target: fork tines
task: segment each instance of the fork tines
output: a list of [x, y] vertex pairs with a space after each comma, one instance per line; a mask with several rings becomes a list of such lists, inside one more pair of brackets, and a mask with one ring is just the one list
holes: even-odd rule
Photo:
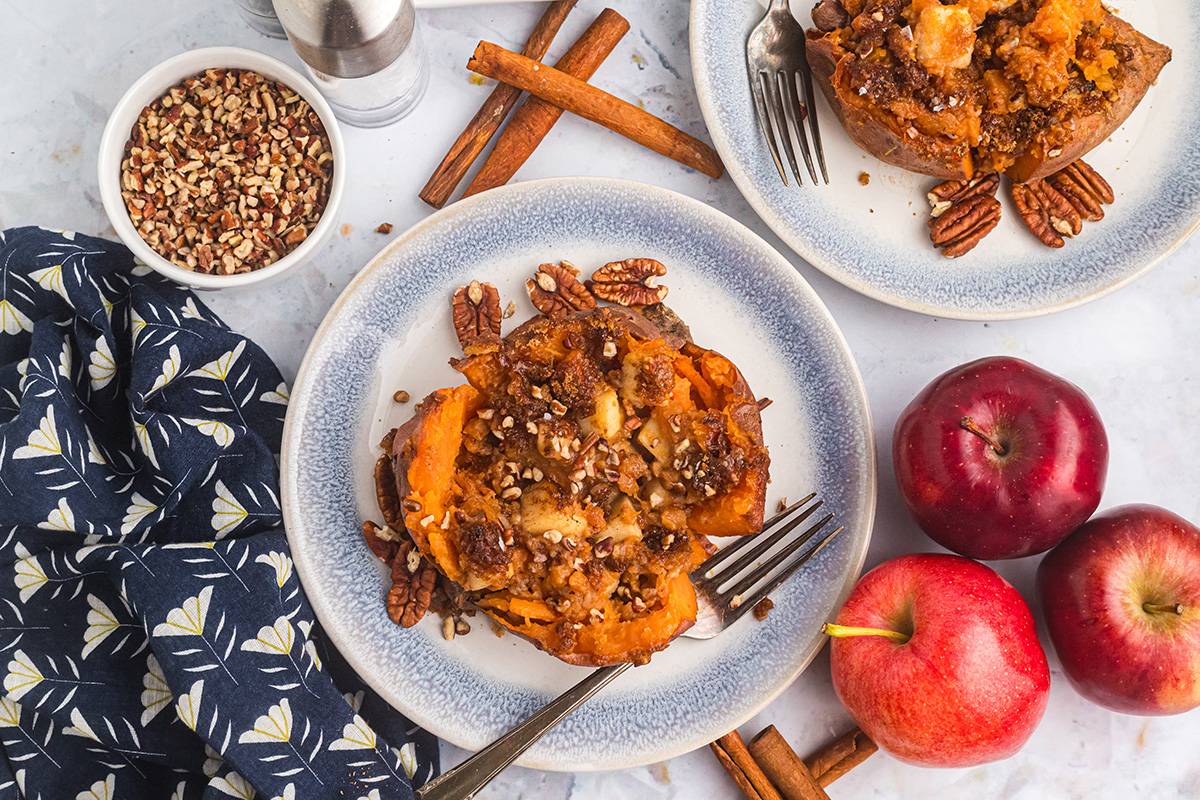
[[[752, 93], [759, 123], [778, 171], [785, 185], [790, 183], [780, 155], [781, 144], [798, 186], [803, 184], [802, 174], [797, 162], [793, 141], [799, 145], [808, 173], [815, 184], [820, 182], [812, 159], [815, 154], [825, 185], [829, 182], [817, 116], [812, 72], [806, 57], [806, 38], [803, 28], [790, 11], [787, 0], [772, 0], [770, 10], [752, 32], [747, 43], [747, 64]], [[806, 133], [805, 118], [808, 122]]]
[[[785, 185], [788, 185], [788, 178], [779, 154], [778, 141], [782, 144], [797, 185], [803, 185], [802, 175], [796, 157], [793, 139], [798, 142], [808, 172], [815, 184], [821, 181], [814, 166], [812, 150], [815, 150], [825, 184], [829, 182], [816, 113], [809, 110], [814, 108], [814, 97], [810, 74], [807, 70], [800, 73], [778, 70], [773, 73], [760, 70], [751, 82], [759, 121], [776, 166]], [[800, 80], [804, 80], [805, 102], [800, 101], [797, 85]], [[811, 150], [804, 124], [806, 118], [813, 142]]]
[[[721, 612], [726, 626], [752, 608], [813, 557], [844, 528], [839, 527], [825, 534], [810, 547], [803, 549], [833, 520], [833, 514], [827, 514], [760, 564], [759, 560], [814, 514], [821, 507], [823, 500], [807, 505], [817, 496], [813, 493], [794, 503], [767, 521], [760, 535], [746, 537], [727, 546], [706, 561], [692, 575], [697, 590], [704, 593]], [[777, 571], [789, 557], [802, 550], [799, 555]], [[765, 583], [751, 594], [750, 590], [765, 579]]]

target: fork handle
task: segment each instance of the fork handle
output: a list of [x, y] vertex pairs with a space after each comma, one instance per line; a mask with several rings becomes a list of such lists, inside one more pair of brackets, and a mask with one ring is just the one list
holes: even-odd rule
[[456, 767], [415, 791], [415, 800], [467, 800], [473, 797], [502, 771], [510, 765], [545, 734], [586, 701], [632, 665], [623, 663], [597, 669], [583, 680], [491, 744]]

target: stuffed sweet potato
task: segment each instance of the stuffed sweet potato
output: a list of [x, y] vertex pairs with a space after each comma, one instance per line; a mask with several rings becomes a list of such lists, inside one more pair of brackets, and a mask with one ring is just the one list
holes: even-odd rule
[[902, 0], [820, 0], [812, 15], [818, 28], [808, 31], [807, 56], [815, 78], [853, 142], [888, 164], [945, 179], [966, 179], [978, 174], [1005, 173], [1018, 184], [1044, 177], [1076, 161], [1110, 136], [1134, 110], [1171, 56], [1170, 49], [1150, 39], [1108, 11], [1098, 0]]
[[537, 317], [502, 339], [478, 342], [455, 365], [469, 383], [436, 391], [423, 401], [416, 417], [392, 436], [392, 464], [406, 527], [422, 556], [470, 594], [476, 606], [510, 630], [570, 664], [595, 666], [630, 661], [642, 664], [695, 622], [696, 597], [687, 575], [713, 551], [706, 536], [755, 533], [762, 527], [769, 460], [763, 441], [757, 402], [736, 366], [720, 355], [661, 332], [641, 314], [621, 308], [598, 308], [559, 319]]

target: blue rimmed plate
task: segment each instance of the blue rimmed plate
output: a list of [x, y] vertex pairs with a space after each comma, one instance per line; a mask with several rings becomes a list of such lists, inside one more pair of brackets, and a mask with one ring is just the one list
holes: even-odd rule
[[669, 304], [690, 324], [697, 343], [717, 349], [737, 363], [758, 396], [775, 400], [762, 417], [772, 459], [769, 509], [781, 498], [818, 490], [847, 531], [774, 594], [775, 609], [765, 622], [745, 621], [709, 642], [680, 639], [646, 665], [626, 673], [528, 752], [521, 764], [555, 770], [616, 769], [658, 761], [704, 745], [754, 715], [797, 677], [821, 646], [820, 625], [840, 606], [862, 567], [873, 519], [876, 487], [872, 426], [865, 392], [848, 347], [821, 301], [781, 256], [742, 225], [697, 201], [654, 187], [624, 181], [574, 178], [521, 183], [457, 203], [396, 238], [354, 279], [329, 312], [309, 348], [292, 392], [281, 455], [285, 523], [298, 573], [330, 638], [369, 684], [411, 719], [458, 746], [478, 750], [583, 677], [585, 670], [563, 664], [513, 636], [494, 637], [484, 617], [474, 617], [472, 634], [447, 642], [434, 618], [404, 631], [387, 618], [383, 602], [391, 580], [360, 537], [363, 519], [378, 519], [372, 472], [381, 437], [413, 412], [391, 398], [401, 388], [417, 400], [436, 388], [463, 382], [446, 361], [460, 352], [451, 327], [449, 298], [454, 288], [476, 277], [497, 284], [504, 303], [515, 299], [519, 310], [509, 327], [534, 314], [523, 285], [540, 262], [568, 259], [587, 271], [606, 262], [635, 256], [656, 257], [668, 266]]
[[[1136, 280], [1163, 260], [1200, 226], [1200, 4], [1192, 0], [1123, 0], [1118, 13], [1145, 34], [1173, 48], [1174, 56], [1136, 111], [1112, 137], [1085, 158], [1111, 183], [1117, 196], [1102, 222], [1086, 223], [1082, 234], [1057, 251], [1045, 248], [1024, 229], [1010, 200], [1005, 196], [1002, 223], [971, 254], [959, 259], [945, 259], [930, 244], [925, 223], [929, 213], [924, 194], [938, 181], [886, 165], [857, 148], [845, 134], [822, 96], [817, 102], [830, 178], [829, 186], [784, 187], [757, 124], [746, 71], [746, 40], [765, 11], [759, 0], [692, 0], [690, 30], [692, 64], [700, 105], [713, 141], [734, 181], [762, 219], [803, 258], [848, 287], [886, 303], [935, 316], [980, 320], [1019, 318], [1049, 314], [1095, 300]], [[815, 0], [792, 0], [792, 11], [808, 27]], [[870, 178], [865, 186], [858, 181], [864, 171]]]

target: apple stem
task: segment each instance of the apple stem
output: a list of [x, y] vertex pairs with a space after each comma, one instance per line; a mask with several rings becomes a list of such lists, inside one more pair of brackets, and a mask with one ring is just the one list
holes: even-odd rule
[[1004, 456], [1007, 451], [1005, 447], [998, 442], [976, 424], [970, 416], [964, 416], [960, 422], [961, 427], [983, 439], [994, 451], [999, 456]]
[[1168, 604], [1156, 604], [1145, 602], [1143, 605], [1143, 610], [1148, 613], [1172, 613], [1178, 615], [1182, 615], [1185, 610], [1184, 606], [1180, 603]]
[[848, 626], [827, 623], [822, 626], [822, 633], [832, 637], [839, 638], [872, 635], [881, 635], [905, 643], [909, 641], [911, 637], [906, 634], [896, 631], [884, 629]]

